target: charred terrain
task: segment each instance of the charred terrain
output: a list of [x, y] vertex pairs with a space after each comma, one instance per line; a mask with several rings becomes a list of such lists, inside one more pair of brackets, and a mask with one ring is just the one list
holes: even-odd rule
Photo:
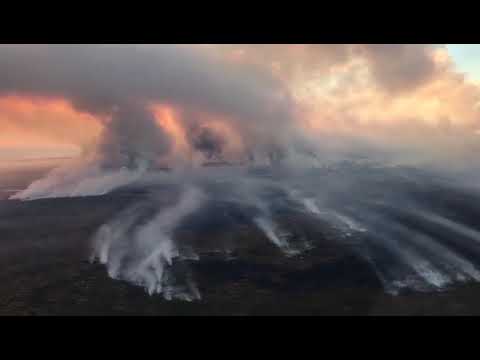
[[[92, 258], [92, 242], [102, 227], [123, 213], [136, 209], [136, 215], [127, 233], [147, 222], [160, 210], [178, 201], [179, 191], [173, 185], [128, 186], [101, 196], [45, 199], [30, 201], [7, 200], [14, 189], [25, 188], [33, 179], [44, 175], [46, 168], [11, 171], [2, 175], [2, 199], [0, 203], [0, 282], [0, 314], [5, 315], [376, 315], [457, 315], [478, 314], [480, 253], [478, 216], [480, 196], [408, 168], [374, 169], [345, 164], [332, 169], [317, 170], [318, 187], [327, 185], [329, 197], [322, 202], [330, 211], [325, 211], [310, 200], [293, 202], [283, 191], [271, 188], [261, 195], [268, 199], [277, 229], [277, 244], [269, 238], [269, 231], [255, 221], [255, 209], [232, 202], [222, 195], [222, 186], [206, 182], [202, 188], [211, 195], [200, 210], [185, 217], [174, 229], [175, 242], [180, 252], [165, 269], [165, 278], [170, 283], [162, 293], [149, 295], [144, 286], [137, 286], [119, 276], [112, 280], [104, 265]], [[334, 175], [338, 178], [355, 176], [355, 184], [347, 193], [337, 181], [327, 180]]]

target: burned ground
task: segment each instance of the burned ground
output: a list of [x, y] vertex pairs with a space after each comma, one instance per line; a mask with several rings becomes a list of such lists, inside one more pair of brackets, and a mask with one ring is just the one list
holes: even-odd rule
[[[480, 283], [469, 281], [454, 284], [440, 291], [404, 291], [396, 295], [388, 294], [374, 267], [359, 249], [360, 244], [369, 244], [368, 249], [376, 258], [376, 266], [393, 267], [396, 258], [375, 239], [396, 234], [406, 245], [415, 246], [415, 239], [378, 223], [378, 232], [344, 234], [327, 222], [294, 210], [277, 208], [276, 221], [289, 230], [292, 241], [310, 241], [301, 253], [287, 256], [267, 239], [251, 221], [251, 209], [239, 207], [224, 201], [210, 201], [202, 211], [186, 219], [175, 231], [176, 242], [186, 255], [191, 250], [192, 256], [176, 259], [172, 276], [187, 276], [194, 280], [202, 296], [201, 300], [189, 302], [175, 300], [169, 301], [158, 295], [149, 296], [142, 288], [109, 277], [104, 265], [90, 262], [91, 238], [98, 228], [124, 209], [143, 200], [147, 192], [131, 189], [121, 189], [106, 195], [76, 198], [45, 199], [26, 202], [5, 199], [0, 201], [0, 282], [0, 314], [5, 315], [303, 315], [440, 314], [444, 315], [479, 314]], [[395, 219], [395, 224], [427, 234], [446, 247], [477, 265], [480, 252], [468, 231], [456, 231], [453, 226], [440, 227], [431, 218], [421, 221], [406, 209], [386, 205], [378, 201], [369, 203], [369, 214], [380, 212], [383, 218]], [[427, 188], [411, 185], [408, 191], [438, 213], [456, 215], [452, 219], [474, 231], [478, 228], [475, 217], [479, 210], [476, 199], [463, 191], [432, 186]], [[166, 205], [176, 197], [171, 189], [155, 189], [161, 193]], [[371, 191], [386, 196], [378, 187], [372, 186]], [[388, 188], [393, 189], [401, 184], [389, 181]], [[369, 216], [361, 214], [358, 218], [370, 221]], [[346, 212], [353, 207], [345, 205]], [[22, 174], [24, 184], [27, 176]]]

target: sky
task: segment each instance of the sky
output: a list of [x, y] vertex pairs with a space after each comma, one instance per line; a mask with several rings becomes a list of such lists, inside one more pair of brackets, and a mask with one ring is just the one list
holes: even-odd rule
[[447, 46], [448, 52], [450, 53], [458, 67], [459, 71], [464, 72], [475, 81], [480, 82], [480, 45], [476, 44], [451, 44]]
[[462, 153], [466, 145], [475, 144], [480, 133], [479, 115], [480, 109], [480, 45], [441, 45], [377, 44], [259, 45], [0, 45], [0, 159], [60, 157], [99, 153], [111, 164], [117, 164], [142, 154], [142, 159], [184, 161], [196, 156], [209, 158], [249, 156], [255, 151], [297, 147], [299, 143], [325, 144], [336, 138], [360, 139], [384, 146], [413, 149], [420, 153]]

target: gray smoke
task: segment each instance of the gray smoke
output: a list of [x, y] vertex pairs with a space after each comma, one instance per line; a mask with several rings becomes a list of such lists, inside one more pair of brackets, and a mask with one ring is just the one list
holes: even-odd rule
[[[141, 222], [140, 218], [145, 212], [145, 206], [141, 204], [131, 207], [100, 228], [94, 238], [94, 247], [91, 261], [97, 260], [106, 265], [110, 276], [115, 279], [121, 279], [145, 287], [149, 294], [161, 294], [167, 299], [178, 298], [186, 300], [199, 299], [200, 295], [194, 283], [187, 278], [186, 284], [177, 284], [170, 270], [175, 260], [181, 256], [179, 249], [173, 238], [173, 232], [182, 219], [199, 208], [204, 200], [204, 194], [198, 189], [194, 187], [186, 187], [181, 193], [177, 203], [168, 208], [158, 211], [145, 222]], [[152, 198], [150, 202], [154, 204], [161, 199]]]
[[125, 167], [129, 169], [148, 168], [163, 156], [167, 156], [170, 146], [170, 139], [156, 123], [153, 115], [145, 107], [130, 104], [119, 108], [114, 111], [112, 118], [106, 126], [106, 129], [99, 145], [99, 152], [102, 156], [103, 167], [108, 168], [118, 168]]
[[206, 127], [196, 127], [190, 131], [190, 140], [192, 144], [193, 148], [199, 151], [204, 154], [205, 158], [209, 160], [221, 160], [223, 148], [225, 144], [225, 141], [222, 136], [218, 134], [213, 130]]
[[[135, 180], [144, 172], [157, 165], [171, 166], [176, 164], [168, 164], [172, 141], [155, 119], [150, 106], [154, 103], [164, 103], [179, 107], [184, 113], [182, 117], [188, 131], [187, 135], [192, 147], [209, 159], [220, 159], [225, 140], [211, 129], [202, 126], [202, 114], [216, 114], [226, 119], [244, 141], [248, 149], [255, 149], [266, 154], [272, 146], [279, 148], [288, 147], [295, 135], [292, 112], [294, 108], [290, 95], [280, 80], [275, 79], [269, 71], [256, 67], [228, 63], [188, 46], [162, 45], [1, 45], [0, 50], [0, 95], [22, 95], [60, 97], [68, 100], [76, 109], [93, 114], [104, 122], [104, 130], [95, 149], [83, 163], [57, 171], [14, 197], [23, 199], [50, 196], [69, 196], [81, 194], [87, 180], [88, 194], [102, 194], [106, 187], [97, 178], [109, 174], [116, 178]], [[75, 173], [77, 178], [60, 176], [61, 173]], [[100, 184], [97, 190], [93, 184]], [[118, 184], [126, 184], [122, 179]]]
[[[148, 114], [147, 105], [152, 102], [173, 104], [188, 110], [192, 113], [213, 113], [227, 116], [234, 123], [236, 129], [252, 144], [269, 141], [285, 143], [292, 120], [292, 101], [284, 85], [267, 71], [246, 65], [234, 65], [216, 59], [197, 49], [185, 46], [163, 45], [4, 45], [0, 47], [0, 95], [16, 94], [65, 97], [79, 110], [112, 117], [111, 124], [106, 125], [106, 155], [112, 155], [112, 147], [119, 147], [127, 162], [131, 162], [131, 157], [142, 153], [151, 157], [151, 152], [166, 151], [167, 143], [151, 145], [154, 132], [148, 120], [152, 115]], [[114, 150], [112, 163], [118, 162], [118, 156]], [[112, 141], [121, 140], [121, 145], [113, 145]], [[164, 136], [159, 134], [157, 140], [164, 140]]]
[[434, 76], [436, 69], [435, 64], [430, 56], [428, 52], [432, 46], [420, 44], [369, 44], [360, 46], [359, 51], [363, 51], [370, 62], [373, 70], [373, 74], [378, 84], [388, 91], [395, 92], [408, 91], [425, 83]]

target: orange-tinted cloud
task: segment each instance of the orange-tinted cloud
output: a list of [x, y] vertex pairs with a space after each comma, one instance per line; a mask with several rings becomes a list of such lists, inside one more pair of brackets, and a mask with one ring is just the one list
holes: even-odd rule
[[[202, 56], [202, 70], [197, 69], [197, 62], [185, 63], [192, 68], [187, 77], [178, 68], [178, 78], [166, 78], [180, 86], [163, 88], [147, 76], [134, 76], [132, 81], [120, 82], [121, 86], [108, 86], [92, 80], [92, 74], [88, 79], [98, 86], [100, 95], [112, 92], [130, 94], [129, 86], [133, 86], [132, 95], [164, 98], [170, 105], [154, 106], [155, 118], [173, 141], [172, 151], [176, 156], [192, 157], [192, 150], [189, 135], [193, 123], [207, 127], [225, 139], [225, 152], [234, 153], [258, 140], [268, 142], [271, 134], [282, 140], [291, 137], [290, 129], [280, 122], [289, 123], [292, 118], [294, 127], [321, 141], [321, 137], [326, 135], [345, 134], [391, 143], [410, 145], [417, 143], [432, 147], [435, 151], [450, 146], [450, 140], [443, 142], [438, 139], [454, 139], [459, 143], [468, 138], [473, 142], [478, 138], [480, 102], [480, 87], [469, 82], [458, 72], [446, 49], [440, 46], [418, 45], [321, 45], [220, 45], [188, 46], [192, 52], [175, 52], [174, 60], [182, 54], [190, 56], [197, 51], [211, 55], [216, 60], [211, 62]], [[22, 146], [26, 143], [44, 146], [70, 146], [85, 147], [97, 137], [103, 127], [93, 116], [77, 111], [67, 100], [11, 96], [0, 98], [0, 146]], [[161, 69], [162, 63], [155, 63], [156, 49], [145, 46], [149, 69]], [[59, 84], [72, 91], [76, 89], [76, 83], [66, 85], [57, 78]], [[128, 69], [136, 62], [118, 63]], [[293, 100], [281, 95], [286, 88]], [[21, 77], [34, 90], [42, 90]], [[115, 49], [127, 55], [128, 48]], [[89, 88], [82, 82], [82, 94]], [[221, 68], [213, 66], [222, 63], [229, 64]], [[163, 49], [162, 57], [172, 49]], [[160, 72], [152, 71], [161, 81]], [[236, 74], [237, 66], [243, 70]], [[143, 68], [135, 68], [142, 74]], [[230, 80], [229, 72], [235, 73]], [[90, 64], [88, 56], [84, 61]]]
[[[245, 146], [242, 138], [238, 130], [233, 127], [236, 121], [230, 119], [226, 119], [224, 115], [213, 114], [200, 111], [196, 111], [193, 115], [189, 112], [174, 106], [163, 104], [156, 104], [152, 106], [157, 122], [167, 133], [172, 138], [173, 146], [171, 156], [177, 159], [182, 158], [192, 160], [197, 154], [192, 142], [191, 134], [193, 125], [199, 128], [205, 128], [220, 136], [222, 140], [222, 157], [226, 159], [233, 158], [243, 151]], [[194, 122], [189, 118], [193, 116], [195, 118]]]
[[99, 121], [90, 115], [78, 112], [65, 100], [33, 97], [7, 96], [0, 98], [0, 151], [4, 154], [20, 154], [33, 153], [29, 156], [35, 156], [34, 152], [43, 152], [44, 155], [48, 154], [71, 155], [78, 154], [85, 148], [100, 134], [102, 127]]

